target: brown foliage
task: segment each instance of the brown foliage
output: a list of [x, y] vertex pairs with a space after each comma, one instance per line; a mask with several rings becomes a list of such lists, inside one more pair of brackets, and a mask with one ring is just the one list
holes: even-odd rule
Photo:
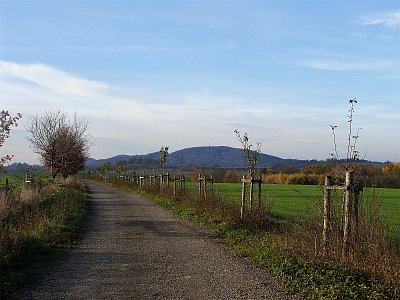
[[224, 183], [235, 183], [239, 182], [240, 179], [236, 172], [232, 171], [233, 170], [229, 170], [225, 172], [223, 180]]
[[30, 119], [27, 126], [28, 135], [28, 139], [31, 143], [35, 151], [39, 156], [43, 164], [50, 170], [54, 179], [59, 173], [65, 178], [83, 169], [85, 161], [88, 156], [88, 152], [91, 145], [90, 138], [86, 133], [88, 126], [88, 122], [82, 119], [78, 118], [76, 114], [71, 118], [61, 110], [55, 111], [46, 111], [44, 115], [40, 116], [38, 115]]

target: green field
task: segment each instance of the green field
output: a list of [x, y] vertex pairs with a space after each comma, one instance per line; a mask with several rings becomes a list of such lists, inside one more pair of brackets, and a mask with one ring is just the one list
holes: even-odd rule
[[[262, 199], [263, 203], [269, 203], [272, 215], [277, 218], [288, 221], [288, 222], [303, 219], [307, 216], [315, 215], [318, 207], [322, 208], [323, 202], [323, 190], [322, 186], [306, 185], [262, 184]], [[400, 238], [400, 189], [390, 189], [376, 188], [378, 189], [366, 188], [363, 193], [366, 199], [376, 198], [380, 204], [382, 220], [384, 224], [388, 226], [391, 234]], [[241, 184], [235, 183], [216, 183], [213, 188], [217, 194], [229, 201], [234, 201], [239, 203], [241, 200]]]
[[[0, 185], [5, 185], [7, 178], [9, 183], [13, 185], [14, 188], [18, 188], [24, 185], [26, 178], [26, 172], [16, 171], [11, 171], [13, 172], [1, 173], [0, 174]], [[34, 173], [33, 171], [34, 179], [37, 182], [49, 181], [51, 179], [50, 175], [47, 172], [43, 171], [35, 171]]]
[[[273, 215], [280, 218], [290, 219], [303, 218], [306, 211], [314, 210], [315, 203], [322, 194], [322, 189], [317, 186], [293, 185], [281, 185], [276, 184], [272, 185], [262, 185], [262, 200], [264, 205], [267, 203], [271, 208]], [[221, 196], [227, 199], [227, 200], [239, 202], [241, 201], [241, 184], [220, 183], [215, 185], [215, 191]], [[254, 191], [255, 197], [257, 193], [257, 188]]]
[[0, 186], [4, 186], [6, 183], [7, 178], [10, 185], [11, 184], [14, 188], [22, 186], [25, 181], [25, 175], [24, 173], [16, 172], [12, 172], [14, 173], [0, 174]]

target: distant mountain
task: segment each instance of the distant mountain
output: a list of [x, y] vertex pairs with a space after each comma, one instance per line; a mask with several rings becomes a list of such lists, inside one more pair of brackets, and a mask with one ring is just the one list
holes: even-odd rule
[[[231, 169], [247, 168], [247, 162], [244, 156], [243, 149], [233, 148], [225, 146], [215, 146], [211, 147], [195, 147], [179, 150], [170, 154], [168, 161], [170, 166], [184, 165], [189, 165], [194, 167], [215, 168], [233, 168]], [[258, 166], [281, 162], [282, 158], [261, 153], [258, 162]]]
[[[172, 168], [191, 169], [195, 168], [216, 169], [247, 169], [247, 162], [244, 156], [243, 149], [235, 148], [224, 146], [207, 146], [203, 147], [192, 147], [176, 151], [169, 154], [166, 166], [168, 168]], [[88, 158], [86, 161], [86, 167], [89, 169], [96, 169], [104, 163], [108, 162], [114, 165], [119, 162], [126, 162], [138, 169], [156, 169], [160, 167], [159, 161], [160, 157], [159, 151], [143, 155], [117, 155], [109, 158], [101, 159]], [[261, 153], [257, 164], [257, 168], [288, 169], [285, 171], [297, 170], [305, 166], [315, 164], [327, 163], [327, 160], [307, 160], [285, 159], [270, 155]], [[44, 166], [31, 165], [24, 163], [14, 163], [3, 168], [8, 172], [19, 171], [43, 170]], [[376, 166], [383, 166], [383, 163], [366, 161], [360, 161], [360, 163], [365, 163], [372, 164]]]
[[[169, 168], [196, 168], [194, 167], [211, 169], [216, 168], [243, 169], [247, 169], [247, 163], [243, 153], [243, 149], [235, 148], [224, 146], [206, 146], [204, 147], [192, 147], [176, 151], [169, 154], [166, 166]], [[105, 159], [95, 159], [89, 158], [85, 164], [90, 168], [97, 167], [109, 161], [113, 166], [116, 162], [125, 161], [130, 164], [134, 164], [137, 168], [159, 168], [159, 152], [154, 152], [144, 155], [119, 155]], [[294, 166], [300, 166], [318, 162], [316, 161], [309, 161], [285, 159], [270, 155], [261, 153], [257, 165], [258, 168], [271, 167]]]

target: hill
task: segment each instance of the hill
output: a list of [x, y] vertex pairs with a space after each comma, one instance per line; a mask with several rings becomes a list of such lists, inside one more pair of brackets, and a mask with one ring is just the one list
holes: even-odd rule
[[[247, 168], [247, 160], [244, 158], [243, 149], [234, 148], [223, 146], [215, 146], [213, 147], [193, 147], [184, 149], [171, 153], [169, 160], [170, 164], [208, 168], [230, 168], [234, 169]], [[261, 153], [258, 162], [258, 166], [268, 165], [281, 162], [282, 158]]]
[[[176, 151], [169, 154], [166, 166], [168, 168], [172, 168], [191, 169], [195, 168], [214, 169], [247, 169], [247, 162], [243, 154], [243, 149], [235, 148], [224, 146], [207, 146], [203, 147], [192, 147]], [[113, 166], [119, 162], [125, 162], [137, 169], [156, 169], [160, 168], [159, 160], [160, 156], [159, 151], [143, 155], [117, 155], [109, 158], [101, 159], [88, 158], [86, 162], [86, 167], [92, 170], [96, 169], [108, 161]], [[257, 168], [270, 168], [287, 171], [296, 170], [308, 165], [327, 163], [327, 160], [308, 160], [284, 159], [279, 157], [261, 153], [257, 164]], [[33, 166], [23, 163], [14, 163], [3, 168], [8, 172], [15, 171], [43, 170], [43, 166]], [[378, 167], [382, 167], [384, 163], [365, 161], [360, 161], [360, 163], [372, 164]]]
[[[200, 168], [213, 169], [217, 168], [230, 169], [247, 169], [247, 162], [243, 154], [243, 149], [235, 148], [224, 146], [206, 146], [204, 147], [192, 147], [176, 151], [169, 154], [166, 167], [171, 168]], [[133, 164], [138, 168], [159, 168], [159, 152], [154, 152], [144, 155], [119, 155], [105, 159], [88, 159], [86, 163], [89, 168], [97, 167], [106, 162], [110, 163], [113, 165], [118, 162], [124, 161], [129, 164]], [[258, 168], [271, 167], [278, 167], [291, 166], [295, 167], [307, 165], [313, 163], [317, 163], [317, 161], [310, 161], [287, 159], [283, 159], [276, 156], [261, 153], [257, 165]]]

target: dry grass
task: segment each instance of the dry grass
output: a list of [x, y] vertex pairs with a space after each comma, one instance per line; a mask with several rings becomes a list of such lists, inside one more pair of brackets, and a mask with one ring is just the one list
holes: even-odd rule
[[[377, 279], [393, 289], [395, 293], [400, 294], [400, 250], [398, 244], [389, 237], [388, 229], [382, 223], [379, 195], [373, 190], [362, 194], [359, 199], [358, 221], [357, 226], [353, 223], [352, 230], [352, 237], [350, 245], [350, 254], [345, 260], [342, 256], [342, 236], [343, 218], [342, 209], [343, 201], [342, 194], [338, 193], [333, 197], [332, 214], [331, 237], [329, 241], [328, 253], [324, 256], [322, 252], [322, 218], [317, 219], [305, 217], [303, 222], [298, 222], [296, 227], [290, 232], [286, 232], [286, 241], [281, 246], [301, 258], [315, 260], [333, 265], [340, 265], [357, 270], [369, 275], [372, 279]], [[281, 234], [280, 237], [271, 241], [278, 246], [282, 241]], [[317, 207], [318, 215], [322, 217], [322, 207]]]
[[[13, 274], [18, 273], [35, 261], [35, 257], [42, 259], [54, 251], [50, 249], [58, 249], [69, 245], [72, 241], [72, 234], [79, 226], [84, 214], [84, 207], [83, 203], [84, 197], [82, 186], [73, 184], [63, 185], [50, 184], [42, 187], [24, 187], [20, 190], [16, 190], [6, 193], [0, 193], [0, 281], [0, 299], [2, 294], [6, 296], [22, 283], [15, 279], [11, 280]], [[20, 277], [26, 278], [24, 271]]]
[[15, 191], [7, 193], [4, 192], [0, 194], [0, 222], [1, 226], [0, 241], [0, 266], [9, 263], [17, 253], [26, 240], [39, 234], [37, 230], [38, 224], [42, 218], [40, 215], [40, 206], [42, 199], [40, 191], [33, 189], [27, 189], [25, 188], [20, 191]]

